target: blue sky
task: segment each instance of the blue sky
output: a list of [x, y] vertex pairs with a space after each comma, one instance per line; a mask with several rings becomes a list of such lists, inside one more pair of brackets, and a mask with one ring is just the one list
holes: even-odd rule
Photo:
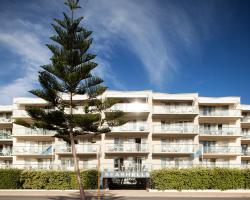
[[[94, 40], [92, 51], [98, 55], [97, 60], [100, 66], [96, 73], [103, 77], [107, 86], [111, 89], [124, 90], [151, 90], [170, 93], [197, 92], [202, 96], [240, 96], [243, 103], [250, 103], [250, 1], [244, 0], [237, 1], [233, 0], [180, 0], [81, 0], [83, 9], [79, 11], [79, 15], [85, 15], [83, 25], [94, 32]], [[50, 53], [44, 45], [49, 42], [49, 37], [53, 32], [50, 24], [54, 18], [62, 17], [62, 11], [66, 11], [62, 0], [0, 0], [0, 104], [10, 104], [14, 96], [28, 96], [28, 90], [37, 87], [37, 73], [40, 65], [49, 63]]]

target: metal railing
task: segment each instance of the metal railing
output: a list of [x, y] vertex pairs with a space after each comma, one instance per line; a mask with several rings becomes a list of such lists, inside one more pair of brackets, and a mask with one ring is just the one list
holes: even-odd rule
[[152, 170], [156, 170], [168, 168], [179, 168], [177, 169], [189, 168], [194, 167], [194, 164], [190, 162], [187, 161], [186, 163], [167, 163], [157, 164], [153, 164], [151, 168]]
[[11, 123], [12, 121], [12, 119], [8, 118], [0, 118], [0, 123]]
[[136, 124], [128, 123], [121, 126], [113, 127], [112, 127], [111, 131], [114, 132], [139, 132], [148, 131], [148, 127], [145, 123], [144, 125], [142, 124], [138, 124], [140, 123]]
[[0, 150], [0, 157], [3, 156], [12, 156], [12, 149], [6, 149], [4, 148]]
[[[0, 166], [0, 168], [11, 168], [28, 169], [37, 169], [54, 170], [74, 170], [74, 166], [72, 165], [54, 164], [46, 164], [42, 163], [36, 164], [7, 164], [1, 163]], [[97, 165], [91, 164], [84, 165], [79, 164], [79, 168], [82, 169], [96, 169], [97, 167]]]
[[246, 139], [250, 139], [250, 131], [249, 133], [241, 132], [241, 134], [242, 138]]
[[241, 152], [241, 147], [239, 146], [203, 146], [203, 153], [208, 153], [223, 154], [240, 154]]
[[38, 136], [44, 136], [49, 135], [47, 136], [52, 136], [56, 134], [56, 132], [42, 129], [30, 129], [28, 128], [24, 129], [20, 129], [16, 128], [13, 133], [13, 135], [20, 135], [18, 136], [22, 135], [27, 136], [25, 135], [29, 136], [33, 136], [31, 135]]
[[201, 109], [200, 110], [200, 116], [227, 116], [231, 117], [230, 116], [234, 117], [237, 116], [241, 116], [241, 111], [239, 110], [219, 110], [209, 111], [205, 111]]
[[0, 140], [12, 140], [12, 135], [7, 133], [1, 133], [0, 131]]
[[148, 152], [148, 144], [146, 143], [139, 144], [137, 143], [128, 143], [118, 144], [110, 143], [106, 143], [106, 144], [105, 148], [106, 147], [105, 151], [108, 152]]
[[168, 125], [154, 125], [153, 128], [153, 132], [156, 133], [168, 134], [175, 133], [181, 134], [190, 133], [198, 133], [198, 126], [194, 125], [172, 125], [166, 126]]
[[[97, 153], [99, 150], [99, 145], [97, 144], [78, 144], [74, 145], [76, 146], [76, 152], [79, 153]], [[55, 153], [72, 153], [72, 151], [71, 146], [63, 145], [57, 145], [53, 148], [55, 148]]]
[[250, 122], [250, 116], [244, 116], [244, 114], [242, 119], [241, 117], [241, 122]]
[[198, 108], [195, 108], [195, 106], [177, 106], [173, 107], [164, 105], [154, 105], [153, 107], [153, 111], [154, 113], [165, 114], [191, 114], [198, 113]]
[[169, 143], [165, 144], [159, 144], [153, 145], [153, 153], [193, 153], [198, 146], [199, 145], [191, 144], [184, 144], [172, 143]]
[[41, 146], [35, 145], [33, 146], [14, 146], [13, 149], [13, 155], [44, 155], [44, 156], [48, 155], [52, 155], [53, 153], [53, 149], [52, 145], [47, 145]]
[[149, 111], [148, 104], [144, 103], [138, 103], [134, 102], [136, 103], [118, 103], [111, 107], [110, 109], [111, 111], [114, 110], [120, 110], [124, 112], [147, 112]]
[[242, 149], [241, 154], [243, 156], [250, 156], [250, 148], [249, 150], [247, 149]]
[[241, 135], [241, 128], [239, 127], [230, 127], [224, 128], [224, 126], [221, 130], [211, 129], [210, 130], [200, 127], [199, 131], [200, 135], [220, 135], [224, 136], [225, 134], [225, 136], [236, 135]]

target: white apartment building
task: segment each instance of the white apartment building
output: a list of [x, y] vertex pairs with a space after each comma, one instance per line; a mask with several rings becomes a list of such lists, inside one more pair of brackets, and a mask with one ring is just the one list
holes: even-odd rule
[[[103, 98], [112, 98], [119, 99], [121, 103], [114, 105], [112, 109], [123, 110], [128, 123], [119, 127], [114, 127], [110, 133], [99, 135], [93, 144], [88, 136], [79, 136], [79, 143], [76, 145], [80, 168], [96, 168], [99, 155], [103, 176], [107, 178], [118, 177], [148, 177], [151, 170], [172, 167], [183, 168], [199, 166], [210, 167], [250, 167], [250, 105], [241, 105], [239, 97], [224, 97], [218, 98], [200, 97], [197, 93], [177, 94], [157, 93], [150, 91], [131, 91], [127, 92], [117, 91], [108, 91], [103, 94]], [[46, 102], [36, 98], [14, 98], [12, 106], [0, 106], [0, 167], [60, 169], [73, 169], [73, 163], [71, 149], [66, 143], [59, 139], [53, 137], [53, 132], [42, 130], [31, 130], [13, 123], [14, 119], [23, 118], [29, 123], [30, 119], [25, 110], [25, 106], [33, 106], [46, 107]], [[74, 109], [74, 113], [84, 113], [83, 109], [80, 105]], [[74, 100], [80, 103], [84, 100], [84, 96], [74, 96]]]

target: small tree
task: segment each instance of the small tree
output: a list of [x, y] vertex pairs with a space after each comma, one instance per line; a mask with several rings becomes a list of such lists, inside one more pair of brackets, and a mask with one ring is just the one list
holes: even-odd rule
[[[81, 200], [85, 199], [85, 196], [81, 179], [75, 145], [77, 141], [76, 135], [89, 135], [93, 137], [99, 134], [110, 132], [110, 127], [123, 124], [121, 118], [123, 114], [122, 111], [104, 112], [116, 103], [114, 100], [106, 99], [102, 98], [102, 94], [108, 89], [102, 85], [103, 79], [93, 75], [93, 70], [97, 67], [97, 63], [93, 61], [96, 56], [88, 51], [92, 43], [91, 32], [79, 25], [84, 17], [75, 18], [74, 13], [76, 9], [80, 8], [79, 4], [79, 0], [66, 0], [65, 3], [70, 10], [71, 16], [63, 12], [64, 20], [54, 19], [55, 23], [52, 25], [56, 34], [49, 38], [54, 42], [46, 46], [52, 51], [51, 64], [41, 66], [42, 70], [39, 73], [39, 81], [42, 88], [29, 91], [34, 95], [45, 100], [48, 104], [47, 108], [33, 107], [27, 107], [26, 110], [32, 119], [32, 123], [28, 123], [22, 120], [16, 120], [15, 123], [29, 128], [39, 128], [47, 130], [51, 130], [56, 132], [55, 137], [62, 139], [71, 145], [76, 175], [80, 190]], [[73, 110], [75, 106], [83, 106], [85, 112], [82, 114], [74, 114]], [[82, 101], [74, 101], [74, 95], [81, 95], [86, 98]]]

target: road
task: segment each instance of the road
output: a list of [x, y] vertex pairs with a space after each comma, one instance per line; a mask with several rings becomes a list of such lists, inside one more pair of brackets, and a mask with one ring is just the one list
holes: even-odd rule
[[[107, 198], [102, 198], [102, 200], [213, 200], [250, 200], [250, 198], [248, 197], [105, 197]], [[80, 199], [76, 197], [62, 196], [48, 196], [44, 197], [32, 196], [0, 196], [0, 200], [75, 200]], [[89, 197], [88, 200], [97, 200], [97, 198], [95, 197]]]

